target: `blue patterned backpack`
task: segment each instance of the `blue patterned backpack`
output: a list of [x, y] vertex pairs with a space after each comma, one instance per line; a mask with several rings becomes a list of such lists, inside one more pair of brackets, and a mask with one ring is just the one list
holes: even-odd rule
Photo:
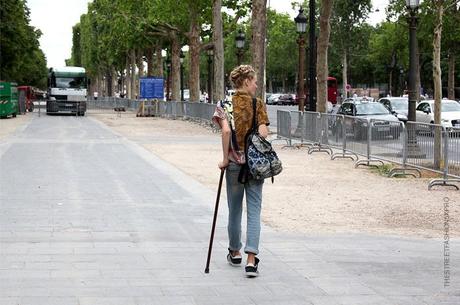
[[259, 135], [258, 128], [256, 110], [256, 104], [257, 100], [253, 97], [253, 122], [252, 127], [248, 132], [245, 138], [245, 154], [246, 162], [241, 171], [239, 177], [239, 182], [244, 183], [248, 181], [249, 176], [256, 180], [262, 180], [267, 178], [271, 178], [273, 184], [274, 178], [272, 178], [282, 172], [282, 164], [272, 147], [271, 143]]

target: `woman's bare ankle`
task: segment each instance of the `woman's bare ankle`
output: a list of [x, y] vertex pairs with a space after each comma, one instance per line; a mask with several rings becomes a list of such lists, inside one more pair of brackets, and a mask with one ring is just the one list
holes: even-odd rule
[[247, 264], [251, 264], [254, 265], [255, 263], [255, 254], [251, 253], [248, 253], [247, 262]]

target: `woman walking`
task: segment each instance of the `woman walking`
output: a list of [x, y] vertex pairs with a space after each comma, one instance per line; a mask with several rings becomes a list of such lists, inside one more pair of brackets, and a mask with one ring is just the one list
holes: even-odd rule
[[[241, 223], [242, 217], [243, 195], [246, 194], [247, 216], [246, 244], [244, 250], [247, 255], [247, 263], [245, 269], [246, 274], [249, 278], [258, 276], [259, 259], [255, 256], [259, 254], [259, 243], [261, 226], [260, 222], [263, 180], [250, 179], [243, 184], [238, 181], [240, 171], [245, 162], [245, 135], [252, 129], [253, 115], [253, 99], [256, 93], [257, 85], [256, 73], [250, 65], [240, 65], [231, 72], [230, 79], [236, 91], [231, 101], [219, 101], [212, 120], [222, 129], [222, 138], [223, 160], [217, 165], [221, 169], [226, 169], [226, 179], [227, 197], [229, 212], [228, 222], [229, 252], [226, 260], [233, 266], [241, 266], [242, 256], [240, 251], [242, 247], [241, 236]], [[268, 135], [268, 127], [269, 123], [265, 105], [261, 100], [257, 98], [256, 111], [259, 134], [265, 139]]]

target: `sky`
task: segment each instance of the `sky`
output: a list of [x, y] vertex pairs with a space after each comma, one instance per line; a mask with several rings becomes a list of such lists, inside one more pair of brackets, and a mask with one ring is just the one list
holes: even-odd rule
[[[71, 54], [72, 40], [72, 27], [79, 22], [81, 15], [87, 12], [87, 5], [90, 0], [26, 0], [30, 11], [31, 25], [41, 30], [43, 34], [39, 41], [40, 45], [46, 56], [48, 67], [61, 66], [65, 66], [65, 59], [70, 58]], [[375, 12], [370, 15], [369, 22], [374, 25], [383, 20], [385, 16], [385, 9], [388, 4], [389, 0], [372, 0], [374, 11], [377, 7], [380, 12]], [[267, 0], [271, 8], [281, 12], [287, 13], [294, 18], [297, 14], [299, 10], [293, 10], [289, 0]]]

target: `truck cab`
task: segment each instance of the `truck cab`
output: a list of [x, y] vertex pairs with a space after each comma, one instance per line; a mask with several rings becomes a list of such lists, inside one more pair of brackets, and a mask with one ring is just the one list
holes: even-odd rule
[[46, 110], [47, 114], [56, 113], [71, 113], [82, 116], [85, 115], [86, 110], [87, 90], [87, 78], [85, 69], [81, 67], [69, 67], [55, 68], [50, 68], [48, 76], [48, 97]]

